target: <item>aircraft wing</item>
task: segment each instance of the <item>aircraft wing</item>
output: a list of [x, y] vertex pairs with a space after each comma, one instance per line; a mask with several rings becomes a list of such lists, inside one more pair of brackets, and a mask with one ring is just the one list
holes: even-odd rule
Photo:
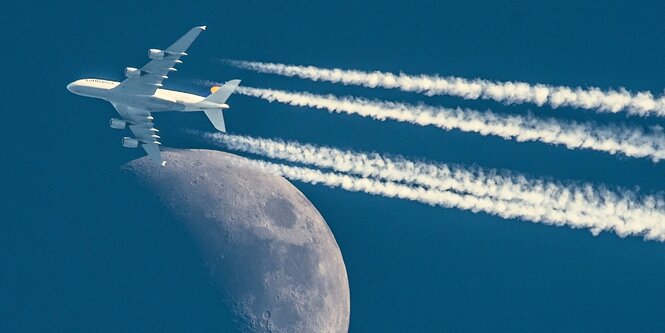
[[120, 89], [125, 90], [133, 94], [148, 95], [153, 95], [158, 88], [162, 87], [162, 82], [166, 79], [169, 72], [177, 70], [173, 67], [178, 64], [183, 62], [179, 59], [186, 54], [186, 51], [193, 42], [206, 27], [204, 26], [194, 27], [165, 50], [150, 49], [149, 53], [151, 61], [140, 69], [136, 75], [127, 77], [116, 89]]
[[149, 111], [123, 105], [115, 104], [113, 105], [122, 118], [129, 123], [129, 128], [140, 143], [142, 147], [150, 158], [156, 163], [164, 166], [166, 162], [162, 159], [159, 147], [161, 143], [157, 140], [160, 138], [157, 134], [158, 130], [154, 127], [153, 118]]

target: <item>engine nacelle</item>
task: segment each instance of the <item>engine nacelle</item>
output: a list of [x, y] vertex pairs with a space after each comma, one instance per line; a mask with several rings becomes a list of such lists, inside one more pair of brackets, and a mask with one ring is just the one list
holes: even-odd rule
[[130, 148], [137, 148], [139, 143], [140, 142], [136, 139], [128, 137], [123, 137], [122, 141], [122, 145], [125, 147]]
[[110, 127], [114, 129], [124, 129], [126, 126], [126, 121], [124, 120], [119, 119], [115, 118], [111, 118], [109, 124]]
[[165, 51], [157, 49], [149, 49], [149, 58], [152, 59], [162, 59], [166, 56]]
[[141, 70], [136, 68], [130, 67], [126, 67], [125, 72], [125, 76], [128, 77], [137, 77], [141, 75]]

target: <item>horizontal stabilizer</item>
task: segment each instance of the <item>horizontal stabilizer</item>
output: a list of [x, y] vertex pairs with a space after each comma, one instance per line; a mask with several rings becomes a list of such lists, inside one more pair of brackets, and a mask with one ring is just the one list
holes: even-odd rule
[[220, 109], [216, 109], [214, 110], [206, 110], [204, 111], [206, 115], [217, 130], [222, 132], [226, 132], [225, 123], [223, 115], [223, 111]]

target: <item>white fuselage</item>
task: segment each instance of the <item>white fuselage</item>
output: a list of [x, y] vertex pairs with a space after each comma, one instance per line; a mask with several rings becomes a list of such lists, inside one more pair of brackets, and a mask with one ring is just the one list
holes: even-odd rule
[[219, 104], [206, 101], [204, 97], [188, 93], [164, 89], [157, 89], [154, 95], [142, 95], [124, 91], [115, 88], [119, 86], [119, 82], [101, 79], [88, 78], [75, 81], [66, 86], [69, 91], [78, 95], [106, 100], [111, 103], [133, 107], [153, 112], [174, 111], [181, 111], [185, 112], [194, 111], [203, 111], [213, 109], [226, 109], [230, 107], [226, 104]]

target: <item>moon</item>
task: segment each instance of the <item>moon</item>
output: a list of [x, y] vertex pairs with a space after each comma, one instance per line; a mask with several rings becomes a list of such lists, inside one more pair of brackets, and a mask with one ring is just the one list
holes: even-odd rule
[[134, 175], [139, 182], [154, 192], [167, 209], [191, 231], [201, 249], [212, 280], [224, 293], [242, 332], [347, 332], [350, 318], [350, 299], [347, 273], [339, 247], [324, 219], [309, 200], [286, 179], [265, 173], [251, 166], [245, 158], [219, 151], [203, 150], [170, 150], [163, 150], [162, 155], [167, 162], [166, 167], [158, 166], [145, 157], [128, 163], [124, 168]]

